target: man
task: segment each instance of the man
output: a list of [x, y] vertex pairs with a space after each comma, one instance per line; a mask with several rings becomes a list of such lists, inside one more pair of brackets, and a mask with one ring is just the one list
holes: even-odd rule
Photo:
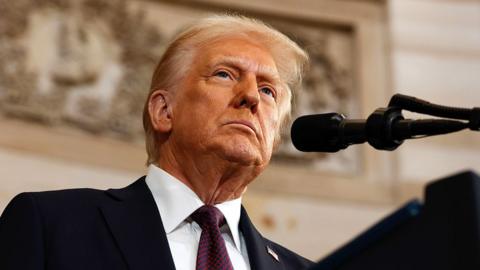
[[144, 121], [149, 169], [148, 174], [126, 188], [104, 191], [83, 189], [19, 194], [7, 207], [0, 220], [0, 269], [194, 269], [304, 269], [311, 265], [310, 261], [262, 237], [255, 229], [241, 205], [241, 197], [247, 187], [266, 167], [279, 138], [279, 132], [290, 111], [291, 90], [299, 85], [302, 68], [307, 63], [307, 55], [295, 43], [279, 32], [257, 21], [242, 17], [230, 16], [217, 16], [204, 19], [178, 35], [170, 45], [161, 59], [153, 76], [151, 90], [144, 109]]

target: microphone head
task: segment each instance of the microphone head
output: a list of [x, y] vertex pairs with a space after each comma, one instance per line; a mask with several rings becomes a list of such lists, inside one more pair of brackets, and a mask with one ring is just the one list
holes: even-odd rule
[[337, 113], [328, 113], [326, 114], [306, 115], [298, 118], [293, 122], [291, 130], [291, 137], [293, 145], [300, 151], [307, 152], [336, 152], [347, 147], [347, 145], [343, 145], [343, 143], [339, 141], [339, 124], [346, 118], [342, 115]]

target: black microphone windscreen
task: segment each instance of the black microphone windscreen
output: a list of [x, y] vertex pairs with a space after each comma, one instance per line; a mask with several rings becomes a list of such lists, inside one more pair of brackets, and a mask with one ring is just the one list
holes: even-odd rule
[[293, 122], [291, 130], [291, 138], [294, 145], [299, 151], [308, 152], [336, 152], [345, 148], [340, 145], [338, 139], [338, 128], [344, 117], [337, 113], [329, 113], [325, 114], [307, 115], [298, 118]]

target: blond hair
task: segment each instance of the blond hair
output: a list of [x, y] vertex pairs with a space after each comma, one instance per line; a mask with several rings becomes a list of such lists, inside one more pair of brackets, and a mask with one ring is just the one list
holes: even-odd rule
[[[270, 52], [274, 60], [281, 79], [286, 91], [285, 97], [280, 101], [279, 112], [282, 129], [289, 118], [291, 109], [292, 90], [296, 90], [300, 86], [303, 70], [308, 62], [308, 55], [296, 43], [283, 34], [262, 22], [254, 19], [235, 15], [214, 15], [200, 20], [177, 35], [169, 45], [164, 53], [153, 74], [149, 94], [144, 107], [143, 121], [146, 139], [146, 148], [148, 156], [147, 164], [156, 163], [159, 158], [159, 147], [157, 137], [152, 125], [148, 109], [148, 101], [153, 91], [161, 89], [176, 92], [177, 83], [183, 79], [195, 55], [197, 48], [206, 43], [222, 38], [233, 36], [255, 37], [257, 42], [265, 46]], [[279, 138], [280, 130], [277, 135], [277, 141]]]

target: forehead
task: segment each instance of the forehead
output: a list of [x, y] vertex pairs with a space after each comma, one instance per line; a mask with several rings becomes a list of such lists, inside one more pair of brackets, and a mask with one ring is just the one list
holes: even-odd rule
[[227, 37], [215, 40], [201, 45], [197, 51], [198, 52], [194, 64], [199, 64], [211, 68], [220, 65], [228, 65], [237, 67], [247, 71], [250, 71], [276, 79], [279, 77], [276, 64], [272, 55], [267, 47], [250, 39], [242, 37]]

